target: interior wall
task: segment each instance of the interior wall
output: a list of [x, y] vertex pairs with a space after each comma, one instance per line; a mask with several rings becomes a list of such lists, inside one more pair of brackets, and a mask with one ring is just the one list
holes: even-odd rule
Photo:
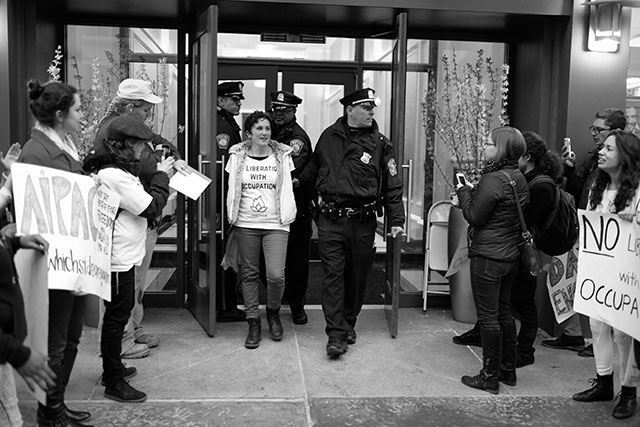
[[581, 0], [575, 0], [570, 30], [571, 42], [569, 56], [570, 61], [568, 67], [569, 73], [567, 89], [567, 105], [571, 107], [567, 110], [567, 121], [565, 131], [566, 136], [571, 137], [573, 150], [576, 152], [578, 164], [584, 160], [593, 148], [593, 141], [588, 129], [594, 119], [594, 115], [597, 111], [610, 107], [616, 107], [625, 110], [626, 81], [630, 54], [629, 45], [631, 13], [631, 8], [623, 8], [622, 21], [622, 38], [618, 52], [612, 53], [591, 52], [586, 50], [586, 44], [588, 24], [588, 9]]

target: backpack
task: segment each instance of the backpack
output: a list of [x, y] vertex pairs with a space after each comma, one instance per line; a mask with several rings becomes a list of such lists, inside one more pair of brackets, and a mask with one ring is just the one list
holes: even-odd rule
[[560, 187], [549, 177], [545, 175], [539, 175], [529, 183], [529, 187], [535, 186], [535, 183], [544, 181], [553, 183], [555, 188], [555, 195], [553, 207], [541, 229], [536, 225], [531, 226], [534, 240], [538, 249], [547, 254], [552, 256], [564, 254], [570, 250], [575, 244], [579, 235], [579, 222], [575, 202], [573, 196]]

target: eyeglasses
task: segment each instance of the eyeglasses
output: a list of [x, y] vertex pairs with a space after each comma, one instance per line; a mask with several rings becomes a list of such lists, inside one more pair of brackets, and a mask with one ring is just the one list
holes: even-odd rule
[[589, 127], [589, 130], [593, 137], [594, 136], [598, 135], [602, 132], [611, 130], [608, 128], [597, 127], [592, 125], [592, 126]]

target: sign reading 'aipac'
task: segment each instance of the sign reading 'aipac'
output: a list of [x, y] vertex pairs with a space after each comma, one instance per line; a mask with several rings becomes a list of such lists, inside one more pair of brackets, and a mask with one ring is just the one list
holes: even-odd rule
[[19, 235], [40, 234], [48, 240], [49, 246], [47, 266], [49, 289], [60, 289], [95, 294], [107, 300], [111, 299], [110, 286], [110, 264], [112, 241], [112, 231], [120, 200], [119, 195], [103, 186], [96, 187], [93, 178], [45, 167], [16, 163], [12, 166], [13, 188], [17, 230]]

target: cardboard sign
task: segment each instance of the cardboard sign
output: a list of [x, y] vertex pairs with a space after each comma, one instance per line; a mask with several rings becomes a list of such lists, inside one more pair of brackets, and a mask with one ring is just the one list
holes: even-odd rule
[[615, 214], [604, 214], [579, 210], [580, 228], [578, 270], [575, 294], [575, 310], [588, 316], [598, 319], [640, 340], [640, 310], [639, 306], [640, 294], [640, 226], [634, 222], [625, 221]]
[[17, 231], [18, 235], [41, 234], [49, 243], [47, 266], [49, 289], [60, 289], [94, 294], [111, 301], [110, 268], [112, 241], [112, 231], [120, 200], [119, 195], [103, 186], [96, 187], [93, 178], [60, 170], [25, 164], [15, 163], [12, 168], [14, 202], [15, 206]]
[[456, 250], [449, 265], [449, 268], [444, 277], [449, 277], [456, 273], [466, 266], [470, 261], [468, 255], [468, 241], [466, 233], [462, 233]]
[[573, 310], [578, 260], [578, 244], [572, 250], [562, 255], [552, 257], [549, 264], [544, 267], [548, 272], [546, 284], [556, 320], [559, 324], [563, 322], [574, 314]]

